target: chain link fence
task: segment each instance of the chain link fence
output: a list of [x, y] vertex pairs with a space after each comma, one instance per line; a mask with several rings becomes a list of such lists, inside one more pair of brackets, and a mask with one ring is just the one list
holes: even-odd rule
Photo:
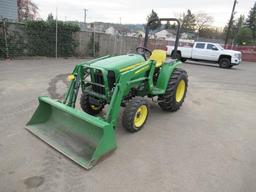
[[26, 55], [26, 35], [24, 32], [24, 24], [20, 23], [15, 23], [9, 22], [3, 19], [4, 20], [0, 20], [0, 58], [13, 58]]
[[[140, 38], [121, 35], [113, 35], [90, 31], [80, 31], [79, 26], [73, 24], [60, 21], [57, 22], [57, 27], [55, 21], [33, 21], [25, 23], [14, 23], [3, 19], [4, 20], [0, 20], [0, 58], [12, 58], [33, 56], [60, 57], [97, 57], [107, 55], [117, 55], [131, 53], [135, 52], [136, 47], [143, 46], [144, 38]], [[243, 60], [248, 61], [256, 61], [255, 53], [256, 49], [255, 46], [240, 46], [230, 47], [227, 48], [238, 50], [243, 53]], [[148, 48], [152, 49], [165, 49], [167, 45], [174, 45], [174, 41], [170, 41], [155, 39], [150, 39], [148, 42]], [[192, 46], [180, 42], [180, 46]], [[57, 28], [57, 35], [56, 32], [56, 26]], [[57, 38], [57, 45], [56, 42], [56, 36]]]
[[[40, 56], [55, 57], [57, 52], [57, 57], [95, 57], [107, 55], [117, 55], [135, 52], [136, 47], [143, 46], [144, 38], [133, 37], [121, 35], [112, 35], [104, 33], [88, 31], [78, 31], [80, 29], [63, 22], [57, 22], [57, 36], [56, 33], [56, 22], [52, 20], [52, 23], [42, 21], [23, 23], [13, 23], [5, 20], [0, 20], [0, 58], [15, 58], [23, 56]], [[164, 49], [167, 44], [173, 44], [162, 40], [149, 40], [148, 45], [151, 49], [159, 48]], [[56, 36], [57, 38], [57, 47], [56, 44]]]

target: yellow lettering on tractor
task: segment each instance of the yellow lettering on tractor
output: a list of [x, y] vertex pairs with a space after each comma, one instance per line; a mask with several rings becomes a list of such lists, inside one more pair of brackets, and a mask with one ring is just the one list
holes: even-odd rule
[[121, 70], [120, 68], [120, 72], [124, 72], [132, 69], [142, 64], [143, 62], [135, 64], [134, 64], [130, 66], [122, 68]]

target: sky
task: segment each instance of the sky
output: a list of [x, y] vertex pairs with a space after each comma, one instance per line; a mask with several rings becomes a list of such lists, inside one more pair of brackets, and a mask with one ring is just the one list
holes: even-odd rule
[[[98, 21], [116, 23], [129, 24], [127, 23], [138, 24], [145, 23], [147, 15], [154, 9], [158, 14], [159, 17], [176, 17], [182, 13], [189, 9], [194, 13], [203, 12], [207, 13], [214, 18], [213, 26], [220, 27], [224, 27], [229, 20], [234, 0], [125, 0], [111, 0], [106, 1], [102, 0], [32, 0], [39, 6], [39, 16], [44, 19], [46, 19], [49, 13], [53, 13], [55, 18], [56, 6], [58, 11], [58, 18], [61, 20], [67, 20], [84, 21], [84, 9], [87, 9], [87, 22], [93, 22]], [[247, 16], [250, 9], [256, 0], [238, 0], [238, 3], [236, 7], [236, 14], [237, 18], [241, 14]]]

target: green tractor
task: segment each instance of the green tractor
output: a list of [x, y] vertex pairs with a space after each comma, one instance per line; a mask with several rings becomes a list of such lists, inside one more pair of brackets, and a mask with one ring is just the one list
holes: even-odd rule
[[[182, 63], [175, 58], [179, 39], [180, 24], [177, 19], [167, 18], [160, 19], [160, 21], [173, 21], [177, 22], [177, 33], [174, 54], [172, 58], [167, 59], [165, 50], [154, 50], [151, 52], [147, 47], [150, 24], [159, 20], [153, 20], [147, 23], [144, 46], [136, 48], [136, 53], [112, 57], [106, 56], [82, 63], [77, 65], [71, 75], [69, 75], [70, 84], [63, 101], [55, 100], [45, 96], [39, 97], [39, 106], [26, 126], [27, 129], [47, 143], [80, 165], [88, 169], [95, 165], [98, 160], [117, 148], [115, 133], [116, 126], [121, 106], [125, 107], [122, 118], [123, 127], [130, 132], [136, 132], [142, 129], [146, 122], [149, 112], [148, 98], [157, 97], [157, 102], [161, 109], [168, 112], [173, 112], [178, 110], [184, 101], [186, 94], [188, 81], [187, 72], [177, 67]], [[77, 97], [81, 90], [80, 105], [83, 111], [75, 108]], [[103, 107], [107, 107], [106, 114], [102, 116]]]

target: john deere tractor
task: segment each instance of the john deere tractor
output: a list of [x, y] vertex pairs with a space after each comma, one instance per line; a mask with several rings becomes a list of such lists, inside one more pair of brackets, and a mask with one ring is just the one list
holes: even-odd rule
[[[172, 21], [177, 22], [177, 33], [173, 58], [166, 59], [166, 51], [156, 49], [151, 52], [147, 47], [150, 24], [159, 20], [153, 20], [147, 23], [144, 44], [136, 49], [136, 53], [111, 57], [112, 56], [106, 56], [82, 63], [78, 64], [69, 76], [70, 84], [64, 99], [61, 101], [52, 99], [46, 96], [39, 97], [39, 106], [26, 126], [27, 129], [47, 143], [79, 164], [88, 169], [92, 167], [103, 156], [116, 149], [116, 144], [115, 131], [120, 112], [120, 108], [124, 106], [124, 111], [121, 118], [123, 126], [126, 130], [133, 133], [139, 131], [145, 126], [149, 112], [148, 98], [153, 98], [157, 99], [158, 105], [163, 111], [170, 112], [178, 111], [184, 101], [186, 95], [188, 79], [186, 71], [177, 67], [182, 63], [175, 58], [179, 39], [180, 22], [176, 19], [170, 18], [164, 18], [159, 21]], [[80, 105], [83, 111], [76, 108], [77, 95], [81, 92]], [[107, 107], [105, 116], [100, 112]]]

